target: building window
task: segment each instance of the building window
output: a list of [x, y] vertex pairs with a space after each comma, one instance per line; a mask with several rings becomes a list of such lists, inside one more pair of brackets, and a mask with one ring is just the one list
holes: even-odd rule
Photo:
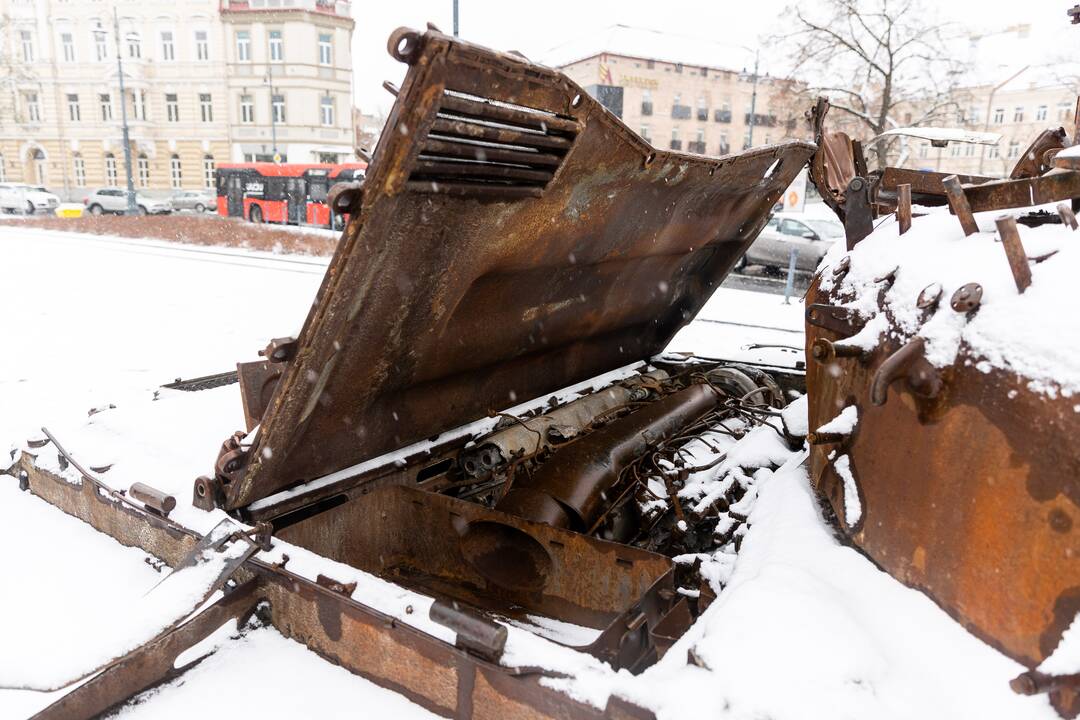
[[681, 150], [682, 144], [679, 135], [679, 129], [676, 127], [672, 129], [671, 136], [670, 149], [675, 150]]
[[995, 159], [1000, 157], [1000, 151], [998, 146], [994, 145], [989, 147], [987, 153], [987, 159]]
[[254, 107], [253, 96], [245, 94], [240, 96], [240, 119], [241, 123], [248, 124], [254, 123]]
[[275, 123], [282, 123], [286, 122], [285, 103], [284, 95], [276, 94], [272, 96], [272, 115]]
[[20, 35], [22, 56], [23, 61], [29, 63], [35, 61], [35, 51], [34, 38], [32, 32], [27, 30], [21, 30]]
[[137, 90], [132, 92], [133, 115], [134, 119], [145, 121], [147, 116], [146, 90]]
[[981, 115], [978, 107], [974, 107], [969, 108], [967, 115], [968, 119], [971, 124], [979, 124]]
[[247, 62], [251, 60], [251, 50], [250, 31], [236, 31], [236, 46], [237, 60], [241, 62]]
[[640, 129], [640, 134], [643, 139], [647, 141], [651, 141], [650, 132], [650, 128], [646, 125], [642, 125]]
[[165, 99], [167, 114], [167, 120], [170, 122], [179, 122], [179, 108], [177, 95], [173, 93], [169, 93], [165, 95]]
[[34, 92], [25, 92], [23, 97], [26, 108], [26, 117], [28, 122], [41, 122], [41, 108], [38, 93]]
[[215, 162], [212, 155], [206, 154], [203, 159], [203, 166], [204, 188], [215, 188]]
[[172, 188], [177, 189], [181, 188], [182, 184], [182, 170], [181, 161], [178, 155], [174, 153], [171, 157], [170, 162], [170, 175]]
[[105, 181], [108, 186], [117, 186], [117, 168], [115, 156], [111, 153], [107, 153], [105, 156]]
[[75, 153], [73, 157], [73, 173], [76, 187], [85, 187], [86, 185], [85, 162], [80, 153]]
[[127, 35], [127, 45], [129, 58], [137, 59], [141, 58], [141, 41], [140, 36], [136, 33], [132, 32]]
[[1013, 159], [1019, 156], [1019, 142], [1015, 140], [1010, 142], [1008, 152], [1008, 158]]
[[36, 149], [33, 154], [33, 167], [35, 176], [33, 181], [40, 185], [44, 185], [48, 184], [47, 167], [46, 157], [44, 153], [41, 149]]
[[81, 119], [81, 113], [78, 96], [77, 94], [68, 94], [66, 95], [69, 114], [69, 119], [74, 122], [79, 122]]
[[964, 144], [964, 153], [965, 157], [974, 157], [975, 153], [975, 145], [971, 143]]
[[150, 180], [150, 171], [148, 158], [144, 153], [140, 153], [137, 159], [137, 171], [139, 186], [142, 188], [148, 188]]
[[641, 112], [642, 116], [651, 116], [653, 113], [653, 103], [650, 89], [645, 89], [642, 91]]
[[175, 49], [173, 33], [172, 31], [161, 31], [161, 56], [163, 61], [171, 61], [175, 60]]
[[282, 32], [279, 30], [269, 30], [269, 57], [272, 62], [281, 62], [283, 59], [283, 43]]
[[99, 102], [102, 121], [112, 121], [112, 113], [111, 96], [107, 93], [99, 94]]
[[929, 143], [925, 142], [921, 142], [918, 149], [918, 154], [919, 158], [924, 158], [924, 159], [928, 157]]
[[332, 52], [332, 36], [329, 34], [320, 34], [318, 43], [319, 59], [319, 64], [326, 66], [332, 65], [333, 61]]
[[1040, 105], [1037, 109], [1035, 119], [1037, 121], [1046, 121], [1048, 114], [1048, 107], [1045, 105]]
[[75, 52], [75, 48], [72, 34], [65, 32], [60, 35], [61, 40], [62, 52], [65, 62], [75, 62], [76, 58]]
[[727, 155], [730, 151], [730, 147], [727, 132], [725, 131], [720, 133], [720, 142], [718, 150], [720, 155]]
[[1013, 121], [1018, 123], [1024, 121], [1024, 108], [1021, 106], [1017, 106], [1014, 110]]
[[961, 148], [959, 143], [955, 142], [950, 143], [950, 157], [959, 157]]
[[706, 121], [708, 117], [707, 101], [703, 94], [697, 98], [697, 106], [696, 113], [698, 121]]
[[208, 31], [203, 30], [197, 30], [195, 34], [196, 60], [208, 60], [209, 58]]
[[1069, 120], [1072, 109], [1072, 107], [1069, 102], [1060, 102], [1057, 107], [1057, 111], [1058, 120], [1063, 121]]
[[993, 120], [994, 124], [1004, 124], [1005, 109], [1000, 107], [994, 110]]
[[92, 32], [96, 51], [96, 59], [100, 62], [106, 60], [107, 56], [107, 50], [106, 39], [103, 28], [101, 26], [100, 21], [95, 21], [95, 28]]
[[4, 162], [3, 154], [0, 154], [0, 182], [6, 182], [6, 166]]
[[321, 121], [323, 126], [332, 126], [334, 123], [334, 101], [330, 94], [322, 97], [320, 105], [320, 113]]
[[213, 120], [212, 101], [211, 94], [205, 93], [200, 93], [199, 96], [200, 111], [202, 122], [212, 122]]

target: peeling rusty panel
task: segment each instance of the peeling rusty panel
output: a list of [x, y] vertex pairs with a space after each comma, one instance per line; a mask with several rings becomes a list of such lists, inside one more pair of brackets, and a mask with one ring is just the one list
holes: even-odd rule
[[[360, 211], [353, 216], [299, 338], [298, 351], [276, 391], [250, 456], [252, 463], [225, 486], [225, 506], [239, 507], [289, 485], [326, 474], [475, 419], [522, 398], [534, 397], [656, 353], [709, 297], [766, 220], [771, 205], [810, 156], [813, 145], [795, 142], [716, 160], [654, 150], [561, 73], [431, 32], [404, 38], [410, 68], [365, 182]], [[482, 184], [463, 196], [441, 192], [441, 183], [421, 193], [410, 178], [422, 152], [442, 151], [426, 141], [442, 112], [465, 97], [470, 113], [489, 113], [525, 129], [567, 141], [569, 148], [549, 148], [559, 162], [546, 185], [529, 184], [541, 197], [509, 197], [513, 185]]]
[[[841, 442], [811, 447], [811, 471], [815, 484], [836, 511], [841, 526], [871, 559], [904, 583], [924, 591], [973, 633], [1030, 668], [1035, 666], [1051, 653], [1080, 607], [1080, 554], [1076, 537], [1080, 523], [1080, 454], [1075, 440], [1080, 434], [1080, 416], [1073, 410], [1074, 400], [1047, 398], [1028, 389], [1024, 380], [997, 370], [984, 374], [963, 358], [942, 372], [943, 389], [935, 398], [918, 397], [903, 382], [892, 385], [880, 407], [870, 401], [872, 375], [899, 346], [893, 340], [864, 359], [842, 358], [833, 361], [841, 372], [830, 372], [830, 366], [810, 359], [807, 370], [810, 429], [823, 425], [850, 403], [859, 406], [859, 420], [855, 433]], [[827, 457], [834, 451], [848, 454], [863, 510], [859, 524], [848, 528], [845, 521], [844, 485]], [[807, 355], [818, 338], [840, 339], [837, 333], [807, 324]], [[831, 298], [814, 284], [807, 296], [807, 303], [828, 303]]]
[[[277, 536], [339, 561], [423, 590], [448, 595], [482, 608], [511, 612], [513, 607], [593, 627], [603, 627], [636, 603], [661, 580], [670, 585], [671, 561], [664, 556], [525, 520], [461, 500], [400, 486], [377, 489], [354, 501], [333, 508], [279, 532]], [[493, 586], [463, 555], [462, 536], [469, 526], [497, 524], [520, 530], [540, 542], [551, 558], [543, 589], [517, 589]]]
[[[31, 492], [68, 514], [76, 517], [126, 546], [137, 547], [173, 566], [185, 557], [198, 540], [196, 536], [175, 523], [122, 502], [92, 481], [84, 479], [81, 484], [74, 484], [36, 466], [32, 455], [24, 453], [13, 472], [26, 472]], [[50, 444], [39, 452], [55, 451]]]
[[134, 650], [33, 716], [33, 720], [77, 720], [93, 718], [144, 690], [179, 675], [187, 666], [178, 671], [174, 667], [175, 660], [185, 651], [209, 636], [231, 619], [236, 619], [241, 625], [254, 609], [258, 599], [256, 595], [257, 582], [249, 581], [200, 611], [195, 616], [164, 636]]

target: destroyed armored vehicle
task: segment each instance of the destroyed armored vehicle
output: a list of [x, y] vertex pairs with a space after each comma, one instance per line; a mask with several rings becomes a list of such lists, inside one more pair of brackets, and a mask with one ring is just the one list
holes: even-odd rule
[[[767, 221], [770, 209], [815, 150], [809, 142], [791, 142], [718, 159], [661, 151], [650, 146], [564, 75], [516, 56], [499, 54], [443, 35], [402, 29], [392, 34], [388, 51], [410, 67], [365, 180], [334, 187], [329, 202], [350, 219], [299, 336], [278, 339], [236, 372], [169, 384], [169, 389], [194, 392], [239, 381], [247, 427], [225, 440], [211, 474], [196, 479], [188, 497], [147, 483], [112, 489], [105, 471], [84, 465], [51, 433], [29, 445], [14, 470], [26, 488], [127, 544], [136, 544], [176, 568], [162, 586], [207, 572], [202, 599], [223, 587], [232, 590], [190, 619], [191, 606], [138, 647], [43, 690], [84, 681], [39, 717], [88, 717], [165, 678], [178, 654], [229, 619], [263, 607], [267, 622], [326, 657], [439, 713], [461, 717], [507, 717], [526, 705], [538, 716], [618, 717], [650, 714], [616, 699], [602, 712], [543, 685], [541, 669], [501, 665], [508, 624], [549, 636], [614, 666], [638, 673], [665, 653], [716, 595], [694, 564], [676, 565], [672, 558], [738, 541], [738, 484], [692, 508], [676, 497], [698, 471], [692, 446], [714, 436], [737, 436], [773, 417], [802, 386], [802, 372], [661, 353], [675, 333], [695, 316]], [[359, 570], [436, 599], [417, 627], [353, 598]], [[305, 577], [297, 557], [306, 550], [346, 571]]]
[[[978, 210], [1080, 198], [1075, 160], [1033, 150], [1033, 166], [1019, 179], [959, 188], [957, 178], [866, 172], [857, 143], [823, 132], [824, 102], [812, 114], [818, 142], [789, 142], [716, 159], [655, 150], [563, 74], [429, 30], [396, 30], [387, 47], [409, 69], [364, 182], [334, 187], [329, 202], [350, 220], [298, 336], [277, 338], [232, 371], [166, 385], [194, 395], [237, 382], [246, 421], [184, 486], [110, 486], [109, 465], [95, 465], [50, 432], [29, 440], [10, 471], [24, 488], [119, 540], [163, 559], [173, 570], [154, 591], [157, 620], [97, 653], [104, 662], [18, 686], [39, 691], [68, 690], [36, 717], [90, 718], [195, 665], [190, 651], [229, 622], [256, 617], [330, 660], [445, 717], [650, 718], [653, 711], [615, 691], [589, 703], [568, 691], [559, 663], [540, 666], [521, 647], [542, 638], [551, 653], [634, 675], [665, 658], [705, 669], [691, 642], [672, 652], [723, 584], [699, 559], [719, 547], [738, 549], [745, 527], [745, 487], [734, 479], [696, 491], [701, 475], [725, 461], [722, 443], [760, 430], [789, 454], [808, 441], [812, 481], [834, 512], [837, 531], [900, 580], [924, 591], [972, 631], [1031, 669], [1015, 681], [1018, 692], [1048, 692], [1063, 715], [1076, 712], [1075, 680], [1045, 665], [1077, 610], [1075, 536], [1077, 454], [1075, 400], [1048, 403], [1025, 379], [1000, 374], [980, 355], [926, 355], [939, 337], [918, 337], [926, 316], [954, 311], [953, 330], [978, 316], [979, 290], [958, 288], [949, 309], [941, 302], [951, 274], [911, 302], [925, 315], [889, 314], [910, 282], [907, 264], [877, 272], [890, 257], [873, 225], [894, 215], [898, 236], [926, 206], [969, 223], [963, 202]], [[794, 368], [663, 353], [672, 337], [696, 315], [764, 226], [778, 197], [809, 161], [814, 181], [845, 224], [846, 241], [829, 250], [807, 298], [807, 360]], [[1072, 211], [1019, 213], [1019, 222], [1065, 230]], [[784, 406], [808, 389], [809, 427], [786, 421]], [[1033, 430], [1060, 440], [1060, 452], [1044, 459], [1026, 447]], [[1004, 573], [1023, 593], [986, 591]], [[1000, 396], [1022, 400], [1006, 412]]]
[[1079, 258], [1076, 214], [1080, 208], [1080, 100], [1072, 128], [1047, 128], [1035, 138], [1006, 179], [953, 175], [888, 167], [868, 173], [859, 142], [824, 127], [829, 102], [821, 98], [809, 114], [820, 149], [811, 162], [810, 178], [846, 225], [846, 245], [825, 258], [806, 296], [806, 345], [811, 479], [836, 512], [839, 527], [876, 563], [906, 584], [924, 591], [974, 634], [1030, 669], [1010, 683], [1021, 694], [1049, 693], [1052, 704], [1065, 718], [1080, 715], [1080, 669], [1066, 661], [1065, 632], [1080, 630], [1080, 545], [1075, 528], [1080, 510], [1080, 412], [1070, 366], [1047, 358], [1075, 358], [1070, 345], [1078, 335], [1072, 312], [1059, 328], [1060, 299], [1070, 297]]

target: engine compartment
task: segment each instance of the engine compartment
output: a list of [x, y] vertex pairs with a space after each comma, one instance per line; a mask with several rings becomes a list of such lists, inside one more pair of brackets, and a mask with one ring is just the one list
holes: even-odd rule
[[399, 584], [519, 624], [636, 673], [659, 658], [709, 604], [716, 592], [694, 563], [675, 563], [673, 558], [739, 543], [742, 518], [729, 512], [744, 490], [736, 483], [701, 509], [679, 495], [691, 474], [710, 469], [697, 465], [684, 449], [691, 440], [707, 443], [715, 433], [739, 437], [772, 417], [803, 384], [800, 374], [690, 358], [657, 363], [624, 372], [621, 378], [542, 398], [520, 411], [494, 413], [479, 432], [447, 433], [407, 451], [306, 483], [252, 504], [239, 513], [245, 520], [272, 523], [274, 536]]

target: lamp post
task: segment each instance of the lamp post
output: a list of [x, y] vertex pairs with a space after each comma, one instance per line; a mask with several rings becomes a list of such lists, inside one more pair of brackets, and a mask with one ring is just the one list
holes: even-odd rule
[[276, 112], [275, 99], [273, 84], [273, 59], [268, 57], [267, 68], [267, 79], [269, 87], [270, 100], [270, 104], [272, 152], [273, 161], [278, 163], [278, 150], [276, 140]]
[[[138, 215], [134, 186], [129, 129], [126, 110], [126, 102], [122, 61], [122, 48], [117, 11], [114, 6], [114, 32], [116, 44], [116, 53], [119, 83], [121, 112], [122, 118], [122, 137], [124, 153], [127, 190], [127, 204], [126, 215]], [[106, 33], [101, 29], [95, 29], [94, 34], [103, 37]]]
[[[759, 64], [760, 48], [755, 49], [755, 60], [752, 78], [752, 93], [749, 122], [748, 127], [747, 146], [752, 148], [753, 142], [753, 135], [756, 124], [756, 102], [759, 74], [758, 76]], [[745, 69], [743, 74], [745, 78]]]

